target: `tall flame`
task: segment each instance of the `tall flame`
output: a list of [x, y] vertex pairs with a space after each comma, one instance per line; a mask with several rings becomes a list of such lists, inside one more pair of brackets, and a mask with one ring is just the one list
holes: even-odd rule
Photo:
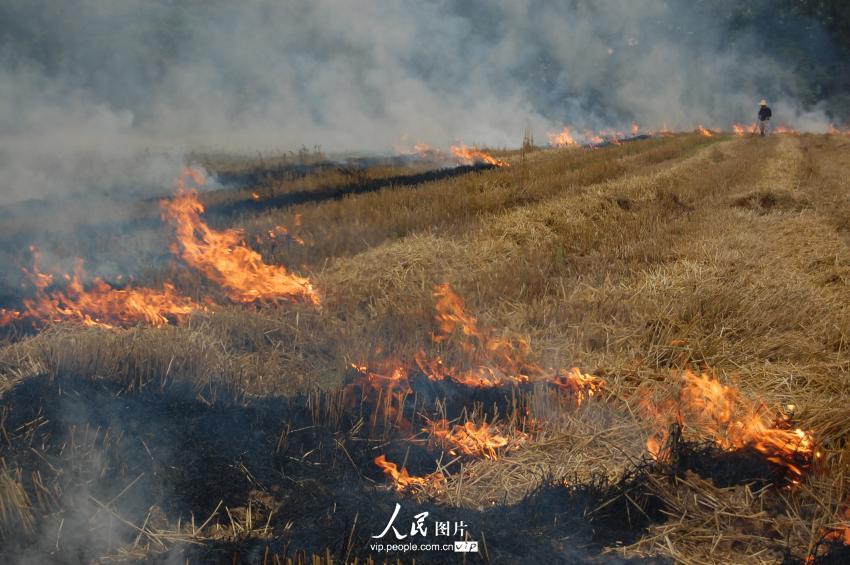
[[300, 299], [318, 305], [320, 300], [309, 279], [289, 273], [284, 267], [266, 264], [260, 254], [245, 245], [243, 232], [237, 229], [213, 230], [201, 218], [204, 208], [198, 199], [196, 189], [187, 187], [190, 181], [199, 188], [205, 181], [203, 174], [196, 169], [186, 168], [178, 179], [177, 193], [172, 200], [161, 200], [162, 218], [175, 227], [178, 242], [172, 248], [173, 252], [194, 268], [198, 269], [209, 279], [223, 287], [228, 297], [233, 301], [244, 303], [280, 299]]
[[549, 143], [553, 146], [560, 147], [574, 146], [578, 145], [573, 136], [570, 126], [565, 126], [561, 132], [548, 134]]

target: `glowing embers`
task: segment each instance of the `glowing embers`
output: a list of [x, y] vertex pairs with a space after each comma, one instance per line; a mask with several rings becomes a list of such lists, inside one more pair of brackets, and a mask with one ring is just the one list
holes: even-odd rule
[[188, 188], [191, 181], [197, 188], [204, 185], [203, 174], [196, 169], [186, 168], [177, 181], [177, 193], [173, 199], [161, 201], [163, 219], [176, 229], [177, 241], [172, 247], [172, 251], [190, 266], [200, 271], [209, 279], [222, 287], [226, 295], [235, 302], [248, 303], [257, 301], [290, 300], [302, 300], [318, 305], [320, 300], [309, 279], [288, 272], [284, 267], [265, 263], [259, 253], [246, 246], [244, 239], [244, 233], [237, 229], [216, 230], [209, 227], [201, 218], [204, 208], [198, 199], [196, 188]]
[[672, 426], [677, 426], [685, 435], [712, 440], [720, 449], [728, 451], [751, 449], [759, 454], [767, 461], [783, 470], [792, 482], [799, 482], [817, 454], [814, 449], [814, 440], [811, 433], [791, 426], [787, 417], [771, 418], [765, 414], [764, 404], [745, 398], [739, 389], [722, 384], [713, 376], [685, 371], [682, 377], [678, 398], [656, 404], [644, 402], [643, 406], [659, 427], [658, 431], [647, 441], [647, 450], [653, 458], [664, 460], [669, 458], [666, 448]]
[[846, 506], [838, 513], [842, 521], [842, 522], [831, 527], [823, 528], [822, 533], [822, 540], [833, 543], [840, 543], [850, 547], [850, 507]]

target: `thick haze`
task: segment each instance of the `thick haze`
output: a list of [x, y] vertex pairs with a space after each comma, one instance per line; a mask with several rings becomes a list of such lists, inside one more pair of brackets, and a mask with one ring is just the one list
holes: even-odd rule
[[733, 32], [720, 7], [735, 3], [649, 0], [497, 1], [469, 0], [445, 1], [313, 0], [304, 2], [135, 0], [0, 0], [0, 203], [94, 189], [169, 187], [187, 150], [225, 150], [246, 153], [281, 151], [320, 145], [327, 151], [389, 151], [403, 136], [440, 146], [458, 142], [517, 146], [528, 126], [539, 140], [566, 123], [589, 128], [626, 127], [634, 119], [646, 127], [692, 128], [697, 123], [726, 128], [734, 121], [752, 121], [759, 98], [768, 97], [779, 120], [803, 129], [825, 128], [828, 120], [818, 112], [804, 112], [795, 101], [795, 77], [776, 55], [760, 51], [757, 30]]

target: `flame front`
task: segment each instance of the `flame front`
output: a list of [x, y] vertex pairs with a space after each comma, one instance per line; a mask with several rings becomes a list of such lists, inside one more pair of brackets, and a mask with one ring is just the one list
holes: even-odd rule
[[557, 372], [544, 369], [530, 360], [531, 348], [527, 341], [521, 338], [508, 339], [493, 336], [487, 331], [479, 329], [476, 318], [467, 313], [462, 299], [446, 284], [435, 286], [437, 331], [432, 338], [436, 344], [451, 343], [459, 347], [466, 357], [466, 368], [448, 366], [440, 357], [431, 358], [423, 350], [417, 355], [416, 362], [421, 371], [434, 380], [450, 379], [470, 387], [485, 387], [524, 383], [533, 381], [546, 381], [571, 394], [579, 403], [587, 396], [592, 396], [604, 386], [602, 380], [594, 376], [582, 374], [578, 369]]
[[474, 147], [467, 146], [461, 142], [461, 144], [450, 148], [452, 154], [463, 164], [470, 165], [482, 163], [492, 165], [499, 167], [510, 167], [509, 163], [495, 158], [488, 154]]
[[765, 416], [762, 403], [754, 403], [743, 396], [739, 389], [722, 384], [713, 376], [686, 371], [683, 375], [678, 403], [655, 409], [656, 417], [664, 427], [647, 441], [647, 451], [654, 457], [658, 458], [667, 438], [666, 428], [675, 421], [687, 432], [691, 431], [699, 436], [712, 438], [720, 448], [727, 450], [751, 448], [760, 453], [767, 460], [785, 469], [792, 481], [799, 481], [804, 473], [803, 467], [810, 463], [814, 454], [814, 440], [810, 432], [788, 427], [785, 420], [772, 420]]
[[440, 357], [431, 358], [422, 350], [415, 359], [421, 371], [434, 380], [451, 379], [470, 387], [500, 386], [509, 382], [528, 382], [530, 374], [539, 374], [541, 369], [525, 361], [530, 349], [527, 343], [523, 339], [510, 340], [493, 337], [478, 329], [477, 320], [466, 312], [463, 301], [447, 284], [435, 286], [434, 295], [437, 299], [435, 320], [439, 331], [433, 335], [433, 341], [438, 344], [451, 342], [459, 347], [467, 358], [466, 369], [447, 366]]
[[162, 290], [146, 288], [132, 288], [116, 289], [101, 279], [95, 277], [87, 290], [82, 281], [85, 277], [82, 260], [77, 260], [73, 275], [63, 275], [66, 283], [62, 290], [48, 290], [55, 280], [52, 275], [41, 272], [39, 267], [40, 253], [32, 246], [33, 260], [32, 271], [24, 271], [37, 291], [35, 297], [23, 300], [24, 308], [23, 312], [9, 311], [0, 312], [0, 325], [22, 318], [32, 319], [34, 323], [72, 322], [101, 327], [128, 326], [143, 323], [155, 326], [167, 325], [170, 321], [183, 321], [193, 312], [206, 309], [205, 307], [178, 293], [172, 284], [165, 283]]
[[399, 415], [405, 396], [410, 393], [409, 377], [416, 369], [433, 381], [449, 380], [468, 388], [482, 388], [517, 385], [532, 382], [547, 383], [566, 393], [578, 404], [602, 391], [606, 383], [596, 376], [581, 373], [580, 369], [562, 370], [544, 369], [530, 360], [531, 348], [525, 340], [520, 338], [509, 339], [491, 336], [488, 331], [479, 329], [476, 318], [467, 313], [462, 299], [445, 283], [434, 288], [437, 330], [432, 336], [432, 341], [439, 346], [446, 345], [458, 350], [463, 364], [452, 365], [438, 355], [431, 355], [423, 349], [416, 354], [413, 363], [387, 359], [377, 370], [361, 365], [353, 365], [359, 377], [346, 388], [351, 403], [355, 401], [354, 392], [359, 391], [361, 401], [375, 408], [375, 413], [380, 413], [386, 421], [407, 422]]
[[235, 302], [246, 303], [279, 299], [302, 300], [318, 305], [320, 300], [309, 279], [289, 273], [284, 267], [266, 264], [260, 254], [245, 245], [243, 232], [237, 229], [213, 230], [201, 218], [204, 208], [198, 199], [196, 190], [186, 187], [191, 180], [197, 187], [204, 184], [203, 173], [194, 169], [186, 169], [178, 180], [177, 193], [173, 199], [161, 201], [163, 219], [174, 226], [178, 240], [171, 250], [190, 266], [199, 270], [209, 279], [222, 287], [229, 298]]
[[437, 489], [441, 489], [444, 479], [443, 474], [438, 472], [431, 473], [424, 476], [413, 476], [408, 473], [407, 469], [403, 467], [400, 471], [395, 463], [388, 461], [383, 453], [374, 459], [374, 464], [383, 470], [386, 475], [391, 478], [397, 490], [402, 491], [415, 487], [432, 487]]

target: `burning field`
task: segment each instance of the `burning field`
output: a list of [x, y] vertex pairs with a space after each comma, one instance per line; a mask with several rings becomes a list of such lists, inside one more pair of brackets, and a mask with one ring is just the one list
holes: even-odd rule
[[[730, 134], [700, 126], [693, 132], [644, 131], [635, 122], [627, 133], [559, 131], [546, 149], [487, 151], [461, 144], [444, 153], [418, 143], [400, 159], [357, 167], [321, 164], [304, 171], [207, 159], [176, 173], [172, 196], [143, 201], [103, 222], [61, 207], [0, 215], [6, 273], [0, 288], [0, 536], [4, 563], [329, 563], [333, 562], [658, 563], [845, 563], [850, 557], [850, 466], [847, 385], [850, 374], [850, 202], [846, 193], [850, 142], [842, 132], [754, 137], [739, 123]], [[210, 190], [209, 176], [239, 180]]]

